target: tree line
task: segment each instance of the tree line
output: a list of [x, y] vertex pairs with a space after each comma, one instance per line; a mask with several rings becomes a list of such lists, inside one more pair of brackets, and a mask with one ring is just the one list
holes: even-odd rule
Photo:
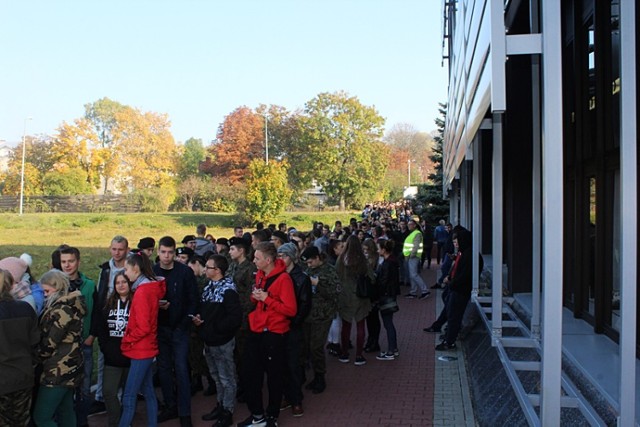
[[[433, 136], [416, 130], [408, 124], [397, 124], [384, 134], [385, 120], [373, 106], [363, 105], [358, 98], [343, 92], [321, 93], [306, 103], [302, 109], [290, 112], [283, 106], [261, 104], [255, 108], [240, 106], [226, 116], [215, 132], [216, 138], [206, 146], [200, 139], [191, 138], [183, 143], [176, 142], [170, 130], [171, 122], [166, 114], [143, 111], [107, 98], [86, 104], [83, 116], [61, 124], [53, 135], [26, 136], [25, 141], [24, 195], [133, 194], [157, 210], [245, 211], [250, 219], [266, 220], [290, 205], [304, 203], [303, 192], [315, 184], [321, 186], [331, 203], [342, 207], [359, 207], [367, 201], [399, 199], [405, 185], [426, 182], [434, 167], [432, 160]], [[22, 148], [22, 143], [12, 151], [0, 189], [4, 195], [17, 195], [20, 191]]]

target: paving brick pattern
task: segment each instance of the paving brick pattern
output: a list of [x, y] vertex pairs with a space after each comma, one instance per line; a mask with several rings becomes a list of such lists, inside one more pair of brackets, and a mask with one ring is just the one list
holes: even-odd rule
[[[366, 354], [367, 362], [366, 366], [355, 366], [353, 362], [355, 355], [352, 349], [350, 364], [342, 364], [334, 357], [328, 356], [327, 390], [317, 395], [307, 392], [303, 403], [305, 415], [295, 419], [287, 409], [281, 413], [278, 424], [283, 427], [294, 426], [467, 426], [473, 425], [469, 402], [465, 406], [459, 371], [463, 363], [437, 361], [434, 347], [438, 336], [422, 332], [422, 328], [431, 324], [435, 318], [437, 293], [433, 291], [431, 296], [425, 300], [399, 298], [400, 311], [394, 315], [394, 322], [397, 330], [400, 358], [394, 361], [377, 361], [374, 354]], [[199, 392], [192, 400], [192, 417], [194, 426], [209, 426], [213, 423], [200, 421], [200, 416], [213, 408], [216, 404], [215, 397], [204, 397]], [[238, 404], [234, 418], [235, 423], [242, 420], [249, 414], [245, 404]], [[134, 425], [141, 426], [146, 424], [144, 416], [144, 402], [140, 402]], [[106, 426], [106, 415], [97, 415], [89, 418], [91, 426]], [[428, 285], [435, 282], [435, 266], [422, 272]], [[383, 326], [380, 343], [381, 347], [386, 350], [386, 333]], [[160, 425], [166, 427], [174, 427], [180, 425], [176, 419]], [[307, 378], [312, 379], [312, 372], [308, 369]], [[403, 294], [408, 293], [408, 288], [402, 287]]]

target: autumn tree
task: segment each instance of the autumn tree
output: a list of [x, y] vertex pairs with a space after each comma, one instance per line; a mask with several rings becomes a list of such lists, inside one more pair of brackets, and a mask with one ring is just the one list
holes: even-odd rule
[[388, 163], [388, 148], [381, 140], [385, 120], [378, 113], [374, 107], [363, 105], [356, 97], [352, 97], [344, 92], [320, 94], [305, 104], [304, 115], [300, 121], [302, 132], [302, 139], [305, 149], [305, 156], [294, 159], [298, 167], [306, 168], [309, 174], [317, 179], [328, 195], [340, 201], [340, 208], [344, 209], [347, 203], [352, 204], [360, 203], [375, 195], [380, 188], [380, 183], [385, 175]]
[[[25, 136], [24, 189], [24, 195], [41, 195], [45, 192], [42, 186], [42, 180], [45, 174], [53, 169], [55, 164], [55, 160], [52, 155], [52, 139], [45, 135], [36, 136]], [[13, 148], [9, 158], [5, 182], [3, 188], [3, 194], [8, 195], [19, 195], [21, 188], [22, 162], [22, 155], [23, 145], [21, 144]]]
[[288, 207], [291, 197], [291, 191], [289, 188], [287, 180], [287, 169], [288, 165], [286, 161], [278, 161], [274, 160], [267, 163], [260, 159], [254, 159], [249, 165], [249, 174], [246, 181], [246, 207], [245, 214], [252, 223], [259, 221], [268, 222], [272, 221]]
[[116, 123], [112, 130], [112, 146], [117, 148], [121, 159], [118, 166], [117, 183], [122, 191], [139, 189], [158, 188], [173, 188], [172, 178], [176, 171], [177, 163], [177, 147], [170, 131], [170, 123], [167, 115], [150, 112], [144, 112], [131, 108], [121, 110], [115, 114]]
[[58, 128], [57, 133], [53, 140], [51, 149], [56, 171], [73, 170], [78, 169], [84, 172], [84, 179], [91, 187], [97, 190], [100, 186], [100, 171], [102, 163], [95, 150], [100, 149], [100, 142], [97, 134], [91, 122], [85, 118], [74, 119], [73, 124], [65, 122]]
[[92, 194], [94, 190], [93, 186], [87, 181], [87, 176], [86, 171], [79, 167], [66, 167], [60, 170], [53, 170], [48, 172], [43, 176], [42, 183], [43, 192], [45, 195], [58, 196], [66, 196], [84, 194]]
[[224, 118], [218, 129], [216, 142], [209, 147], [210, 155], [216, 161], [210, 161], [201, 167], [202, 171], [213, 176], [227, 177], [234, 182], [242, 181], [246, 178], [249, 163], [254, 159], [264, 159], [264, 118], [246, 106], [238, 108]]
[[389, 198], [393, 200], [402, 196], [402, 192], [409, 182], [413, 185], [425, 182], [433, 167], [430, 157], [433, 143], [433, 138], [429, 134], [417, 131], [411, 124], [401, 123], [393, 126], [389, 132], [385, 135], [384, 140], [390, 150], [391, 161], [385, 179], [388, 186]]
[[132, 108], [105, 97], [95, 102], [85, 105], [85, 118], [90, 122], [93, 129], [98, 138], [99, 146], [94, 152], [97, 168], [104, 185], [103, 190], [104, 194], [107, 194], [111, 180], [117, 172], [120, 165], [121, 157], [121, 153], [117, 145], [113, 135], [117, 122], [116, 115], [124, 110]]

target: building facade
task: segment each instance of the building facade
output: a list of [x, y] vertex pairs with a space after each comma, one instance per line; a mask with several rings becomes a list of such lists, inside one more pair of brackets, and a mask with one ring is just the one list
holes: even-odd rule
[[[484, 297], [475, 292], [474, 300], [483, 316], [494, 346], [499, 353], [529, 425], [559, 425], [564, 408], [577, 408], [590, 424], [609, 423], [612, 412], [619, 425], [635, 425], [640, 404], [637, 379], [638, 352], [638, 248], [637, 207], [638, 187], [637, 123], [640, 119], [637, 106], [638, 10], [635, 0], [444, 0], [445, 55], [449, 66], [448, 109], [445, 130], [444, 161], [444, 185], [451, 201], [451, 218], [473, 231], [475, 253], [481, 253], [493, 274], [491, 295]], [[566, 360], [576, 365], [610, 409], [604, 415], [588, 396], [565, 379]], [[521, 371], [539, 372], [539, 392], [524, 391], [517, 373]], [[540, 356], [527, 361], [510, 361], [506, 348], [534, 348]], [[516, 305], [526, 306], [530, 314], [525, 327], [520, 319], [492, 315], [509, 311]]]

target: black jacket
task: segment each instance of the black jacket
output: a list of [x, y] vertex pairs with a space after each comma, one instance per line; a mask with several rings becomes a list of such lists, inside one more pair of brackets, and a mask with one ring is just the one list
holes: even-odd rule
[[399, 264], [396, 258], [392, 254], [379, 266], [376, 279], [380, 296], [396, 296], [400, 294], [399, 279]]
[[0, 396], [21, 390], [30, 389], [34, 383], [34, 371], [33, 366], [35, 358], [34, 349], [40, 339], [40, 331], [36, 314], [33, 308], [27, 302], [10, 300], [1, 300], [0, 305], [0, 353]]
[[[466, 230], [458, 230], [457, 235], [458, 245], [460, 254], [456, 262], [452, 267], [450, 274], [449, 272], [450, 280], [448, 285], [450, 290], [461, 294], [469, 296], [472, 290], [472, 275], [473, 269], [472, 265], [473, 261], [472, 254], [472, 236], [470, 232]], [[450, 277], [454, 271], [453, 277]]]
[[197, 285], [194, 273], [191, 268], [177, 261], [175, 261], [171, 270], [165, 270], [161, 268], [159, 263], [153, 266], [153, 270], [156, 276], [164, 277], [166, 284], [166, 294], [164, 299], [168, 300], [170, 304], [167, 310], [159, 310], [158, 326], [161, 327], [179, 328], [185, 331], [189, 330], [192, 323], [189, 314], [194, 315], [196, 311], [198, 295]]
[[302, 269], [299, 265], [296, 264], [289, 274], [293, 281], [294, 285], [294, 291], [296, 296], [297, 310], [296, 315], [291, 320], [291, 327], [295, 328], [300, 327], [311, 310], [312, 296], [312, 288], [310, 278]]
[[204, 290], [200, 304], [199, 310], [201, 318], [204, 322], [198, 329], [198, 334], [208, 346], [219, 346], [227, 343], [233, 338], [240, 327], [242, 322], [243, 314], [238, 294], [229, 278], [216, 282], [209, 281]]

